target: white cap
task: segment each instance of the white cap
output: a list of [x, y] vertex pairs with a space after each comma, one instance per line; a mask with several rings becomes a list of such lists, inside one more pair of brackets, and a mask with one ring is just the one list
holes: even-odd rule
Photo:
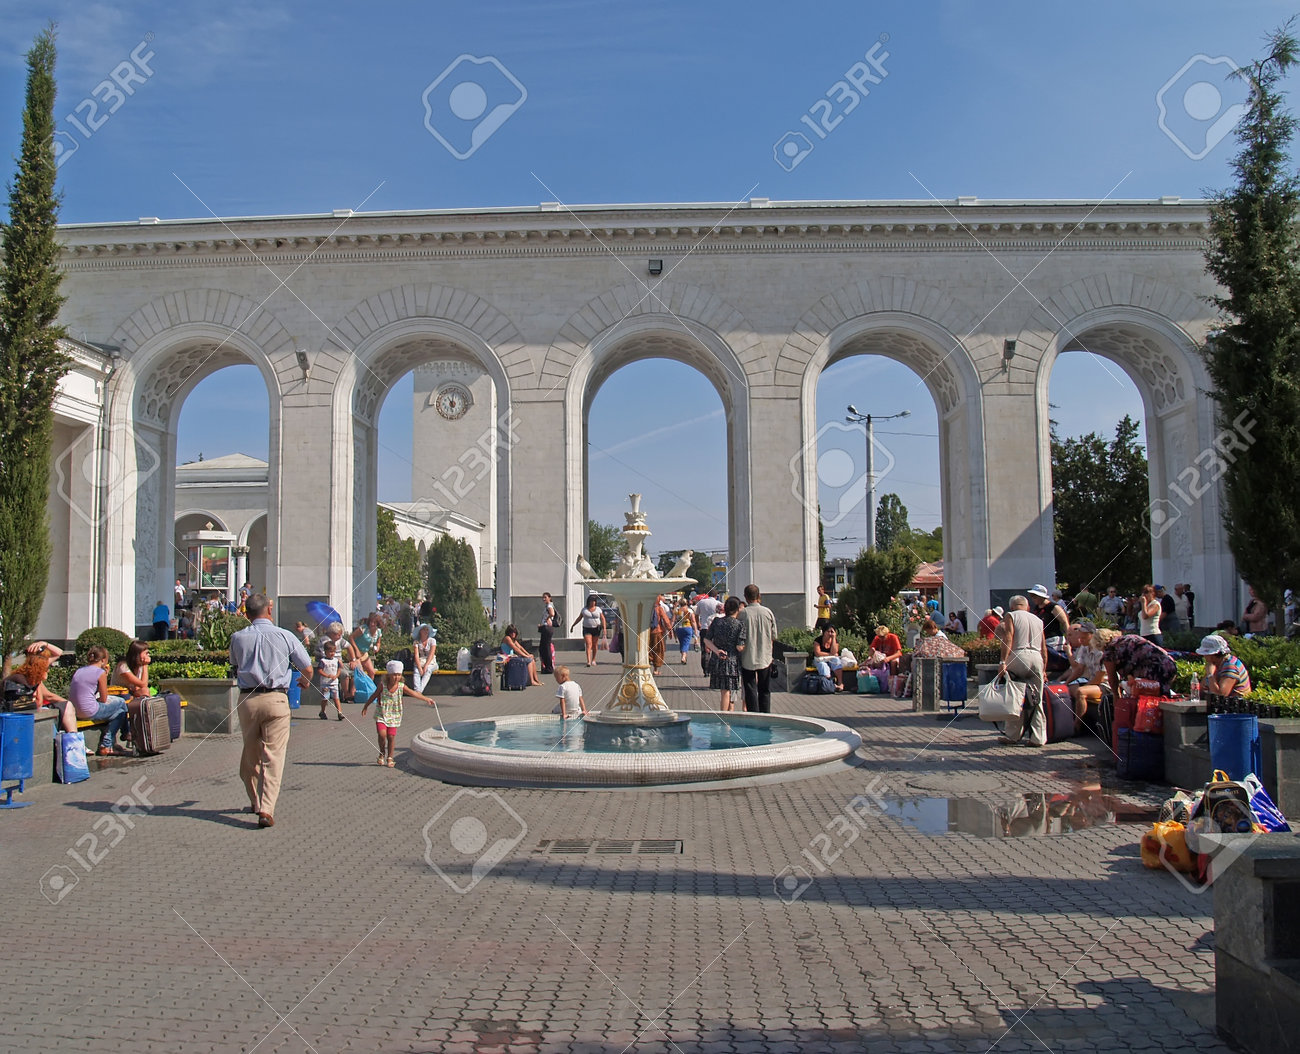
[[1222, 636], [1216, 634], [1212, 634], [1203, 638], [1200, 645], [1196, 650], [1198, 655], [1206, 656], [1229, 653], [1229, 646]]
[[404, 672], [403, 663], [399, 660], [394, 659], [387, 662], [386, 667], [386, 673], [400, 675]]

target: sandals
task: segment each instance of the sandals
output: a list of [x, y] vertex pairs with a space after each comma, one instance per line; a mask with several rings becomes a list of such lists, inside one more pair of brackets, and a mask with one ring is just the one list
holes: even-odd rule
[[345, 720], [341, 710], [336, 713], [337, 720], [341, 722]]
[[387, 767], [395, 767], [395, 758], [389, 757], [387, 761]]
[[378, 765], [383, 766], [385, 765], [385, 757], [382, 753], [378, 756], [377, 763]]

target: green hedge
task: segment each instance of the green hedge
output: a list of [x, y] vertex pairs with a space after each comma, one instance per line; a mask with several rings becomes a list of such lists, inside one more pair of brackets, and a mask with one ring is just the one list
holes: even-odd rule
[[111, 627], [99, 626], [86, 629], [77, 638], [75, 645], [75, 653], [84, 665], [84, 657], [91, 646], [100, 645], [106, 648], [113, 663], [120, 661], [125, 655], [132, 639], [129, 635]]
[[228, 663], [208, 661], [189, 661], [181, 662], [163, 661], [151, 663], [149, 668], [150, 684], [157, 685], [162, 679], [175, 678], [193, 679], [198, 678], [230, 678], [231, 669]]

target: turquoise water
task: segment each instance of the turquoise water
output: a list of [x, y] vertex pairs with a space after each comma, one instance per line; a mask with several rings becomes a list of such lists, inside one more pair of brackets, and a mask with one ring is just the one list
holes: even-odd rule
[[754, 726], [727, 722], [720, 716], [692, 716], [689, 727], [689, 741], [681, 744], [663, 744], [656, 742], [638, 742], [635, 730], [628, 728], [624, 743], [585, 745], [581, 720], [563, 721], [559, 718], [511, 726], [477, 725], [451, 733], [450, 738], [458, 742], [474, 745], [524, 751], [591, 753], [629, 753], [721, 750], [792, 742], [817, 736], [817, 731], [792, 727]]

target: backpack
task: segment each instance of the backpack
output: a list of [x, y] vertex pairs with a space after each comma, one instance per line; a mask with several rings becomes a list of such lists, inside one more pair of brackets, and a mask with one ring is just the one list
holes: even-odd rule
[[487, 658], [490, 653], [489, 647], [486, 641], [482, 639], [478, 639], [473, 642], [471, 648], [471, 656], [476, 659], [480, 659]]
[[823, 676], [815, 670], [809, 670], [804, 673], [800, 689], [803, 694], [832, 694], [836, 691], [833, 679]]
[[469, 680], [470, 695], [478, 696], [486, 696], [492, 693], [491, 679], [486, 666], [481, 664], [476, 666], [471, 670]]

